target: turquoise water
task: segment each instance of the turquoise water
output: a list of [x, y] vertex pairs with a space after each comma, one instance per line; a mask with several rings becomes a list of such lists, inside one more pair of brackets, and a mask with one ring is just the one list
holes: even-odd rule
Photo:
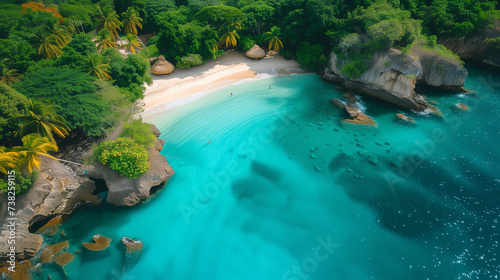
[[[71, 279], [264, 279], [494, 279], [500, 276], [499, 242], [500, 168], [500, 94], [500, 78], [485, 71], [471, 68], [466, 87], [478, 93], [469, 96], [440, 92], [426, 92], [428, 98], [437, 101], [445, 117], [439, 118], [395, 109], [375, 100], [363, 98], [368, 113], [378, 124], [378, 128], [340, 124], [345, 114], [329, 103], [329, 99], [342, 97], [336, 86], [325, 83], [316, 75], [292, 75], [250, 82], [223, 89], [184, 106], [165, 112], [154, 120], [166, 142], [163, 152], [176, 172], [165, 188], [149, 201], [132, 208], [104, 207], [77, 212], [64, 226], [68, 238], [56, 237], [48, 242], [70, 241], [70, 252], [74, 252], [98, 233], [113, 239], [111, 247], [100, 253], [82, 251], [67, 272]], [[119, 239], [123, 236], [143, 240], [145, 246], [141, 256], [126, 257]], [[61, 271], [46, 265], [36, 278], [45, 279], [50, 272], [52, 279], [59, 279]], [[418, 121], [416, 126], [401, 124], [394, 119], [397, 112], [402, 112]], [[453, 108], [457, 101], [469, 105], [471, 112], [459, 112]]]

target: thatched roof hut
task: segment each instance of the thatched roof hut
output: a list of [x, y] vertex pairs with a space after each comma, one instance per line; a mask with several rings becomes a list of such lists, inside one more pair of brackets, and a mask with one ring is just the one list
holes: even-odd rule
[[165, 60], [164, 56], [160, 55], [158, 59], [151, 67], [151, 72], [158, 75], [169, 74], [173, 72], [175, 68], [175, 66], [166, 60]]
[[246, 56], [251, 57], [249, 58], [254, 58], [256, 59], [265, 57], [266, 54], [265, 51], [256, 44], [251, 48], [251, 49], [246, 52]]

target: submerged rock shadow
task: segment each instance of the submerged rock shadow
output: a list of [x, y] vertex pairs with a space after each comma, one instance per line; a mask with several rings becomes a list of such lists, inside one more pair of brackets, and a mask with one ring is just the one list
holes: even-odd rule
[[[433, 197], [431, 193], [419, 189], [418, 184], [409, 180], [390, 185], [389, 181], [381, 174], [387, 174], [391, 168], [388, 166], [391, 159], [381, 159], [385, 164], [380, 164], [376, 166], [371, 166], [361, 160], [357, 161], [351, 156], [344, 154], [339, 154], [332, 161], [329, 166], [331, 173], [340, 172], [336, 184], [342, 186], [347, 195], [352, 199], [369, 207], [377, 213], [377, 222], [386, 229], [396, 234], [410, 238], [416, 239], [424, 237], [425, 235], [438, 229], [447, 221], [456, 216], [455, 212], [446, 207], [440, 197]], [[345, 170], [339, 171], [345, 166], [351, 166]]]

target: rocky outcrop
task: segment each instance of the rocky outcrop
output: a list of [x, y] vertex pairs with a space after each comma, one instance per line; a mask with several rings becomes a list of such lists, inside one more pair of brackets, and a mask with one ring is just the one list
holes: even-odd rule
[[456, 107], [463, 111], [468, 111], [470, 110], [468, 106], [462, 103], [458, 103], [457, 102]]
[[403, 114], [396, 114], [397, 119], [407, 123], [416, 124], [416, 121], [414, 119]]
[[[32, 258], [40, 250], [43, 239], [41, 235], [30, 233], [30, 228], [40, 234], [53, 236], [60, 231], [59, 224], [63, 221], [63, 217], [70, 215], [74, 210], [83, 205], [99, 205], [103, 200], [93, 193], [96, 187], [93, 179], [102, 179], [106, 181], [109, 190], [108, 201], [116, 205], [131, 206], [148, 197], [152, 187], [165, 184], [174, 172], [164, 157], [160, 153], [164, 144], [163, 140], [158, 139], [149, 152], [149, 160], [151, 164], [151, 168], [139, 178], [129, 179], [122, 177], [116, 172], [101, 164], [81, 166], [77, 168], [49, 158], [43, 157], [37, 179], [27, 194], [16, 197], [16, 240], [15, 247], [16, 261]], [[10, 245], [8, 239], [10, 232], [5, 226], [0, 231], [0, 268], [7, 263]], [[0, 211], [0, 224], [7, 225], [8, 211]], [[64, 267], [71, 256], [66, 254], [58, 260]], [[6, 198], [3, 192], [0, 201], [1, 209], [6, 209]], [[154, 135], [158, 137], [160, 133], [157, 129], [153, 128]]]
[[82, 243], [83, 246], [87, 249], [91, 251], [101, 251], [106, 249], [109, 247], [112, 240], [112, 239], [105, 237], [99, 234], [97, 234], [93, 236], [93, 243]]
[[32, 279], [31, 276], [30, 270], [32, 267], [32, 263], [28, 260], [24, 260], [26, 261], [18, 262], [16, 261], [15, 267], [15, 271], [13, 272], [9, 271], [7, 266], [3, 266], [5, 267], [0, 267], [0, 274], [3, 278], [1, 279], [22, 280], [28, 280]]
[[488, 28], [477, 34], [471, 36], [456, 38], [449, 38], [441, 40], [438, 42], [461, 57], [480, 61], [493, 66], [500, 67], [500, 51], [494, 48], [489, 44], [489, 40], [500, 36], [500, 20], [497, 20]]
[[100, 163], [96, 163], [93, 167], [89, 167], [88, 172], [88, 177], [95, 179], [100, 179], [105, 180], [108, 190], [109, 190], [107, 198], [108, 202], [118, 206], [132, 206], [149, 197], [150, 195], [151, 188], [165, 184], [174, 173], [174, 171], [160, 152], [164, 144], [164, 140], [158, 139], [149, 152], [149, 159], [151, 166], [149, 170], [141, 176], [135, 179], [131, 179], [121, 176], [119, 173]]
[[349, 115], [351, 119], [345, 119], [341, 122], [356, 124], [372, 126], [377, 126], [377, 124], [372, 118], [360, 111], [359, 106], [360, 101], [357, 96], [351, 93], [347, 93], [342, 96], [348, 100], [345, 103], [337, 99], [332, 99], [331, 102], [338, 107], [345, 110]]
[[121, 241], [126, 247], [126, 253], [129, 254], [134, 252], [141, 251], [143, 248], [143, 242], [134, 240], [127, 237], [122, 237]]
[[399, 106], [418, 111], [423, 111], [432, 107], [427, 102], [424, 97], [415, 93], [414, 89], [417, 82], [458, 91], [464, 92], [463, 86], [468, 73], [459, 63], [451, 59], [443, 58], [429, 52], [421, 51], [412, 55], [403, 55], [398, 49], [389, 49], [389, 50], [376, 52], [370, 60], [368, 70], [363, 73], [360, 77], [353, 79], [341, 74], [341, 69], [348, 61], [338, 59], [336, 54], [332, 52], [329, 63], [330, 65], [324, 72], [322, 78], [328, 81], [343, 83], [346, 88], [358, 91], [370, 96], [381, 99]]
[[63, 250], [65, 250], [69, 248], [69, 243], [68, 241], [64, 241], [62, 242], [50, 245], [46, 245], [43, 250], [43, 251], [40, 256], [40, 263], [46, 263], [53, 262], [56, 256], [60, 254]]
[[[15, 251], [17, 260], [21, 260], [31, 258], [40, 250], [43, 239], [40, 235], [30, 233], [29, 229], [34, 223], [59, 215], [68, 215], [79, 206], [86, 204], [96, 205], [102, 202], [100, 198], [92, 194], [95, 188], [94, 182], [84, 177], [74, 176], [70, 172], [62, 163], [49, 158], [43, 157], [40, 170], [37, 178], [27, 194], [16, 197], [16, 230]], [[0, 263], [6, 260], [9, 246], [8, 241], [9, 231], [2, 229], [0, 236]], [[6, 213], [0, 218], [1, 224], [7, 224], [7, 216]]]

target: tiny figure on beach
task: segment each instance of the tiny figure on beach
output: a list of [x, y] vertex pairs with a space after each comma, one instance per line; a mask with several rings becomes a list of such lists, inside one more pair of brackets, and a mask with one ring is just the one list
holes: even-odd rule
[[231, 93], [231, 96], [233, 96], [233, 93]]
[[271, 85], [269, 85], [269, 89], [271, 89]]
[[208, 145], [212, 142], [210, 141], [209, 141], [205, 144]]

